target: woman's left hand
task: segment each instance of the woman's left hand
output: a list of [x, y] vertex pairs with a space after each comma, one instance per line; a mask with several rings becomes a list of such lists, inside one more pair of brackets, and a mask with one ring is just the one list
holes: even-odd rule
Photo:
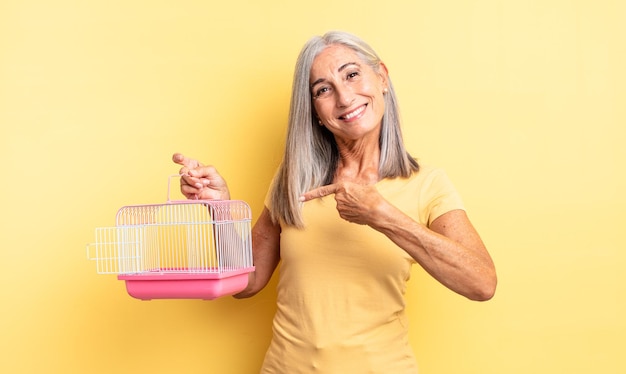
[[366, 225], [370, 224], [375, 217], [375, 210], [387, 202], [373, 185], [363, 185], [350, 182], [341, 182], [339, 183], [318, 187], [303, 194], [300, 199], [303, 202], [330, 195], [335, 193], [336, 207], [340, 217], [350, 222], [360, 224]]

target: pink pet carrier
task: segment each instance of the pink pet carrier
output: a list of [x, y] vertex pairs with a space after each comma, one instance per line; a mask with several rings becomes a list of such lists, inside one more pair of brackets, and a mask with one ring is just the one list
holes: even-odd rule
[[235, 200], [190, 200], [170, 201], [168, 188], [168, 200], [163, 204], [138, 205], [122, 207], [117, 213], [115, 227], [95, 228], [95, 242], [87, 245], [87, 257], [95, 261], [98, 274], [118, 274], [118, 279], [125, 281], [127, 292], [133, 297], [144, 300], [159, 299], [201, 299], [210, 300], [239, 292], [247, 286], [249, 273], [253, 270], [251, 239], [251, 210], [246, 202]]

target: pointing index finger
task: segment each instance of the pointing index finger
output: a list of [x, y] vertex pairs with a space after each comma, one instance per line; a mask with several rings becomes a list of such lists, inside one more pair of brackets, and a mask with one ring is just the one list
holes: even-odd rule
[[186, 174], [189, 170], [194, 169], [200, 166], [203, 166], [195, 159], [189, 158], [180, 153], [174, 153], [172, 157], [173, 162], [177, 164], [184, 166], [181, 170], [181, 174]]
[[337, 184], [331, 184], [329, 185], [323, 186], [316, 188], [304, 193], [300, 198], [300, 201], [304, 202], [323, 197], [337, 192]]
[[193, 161], [193, 160], [186, 157], [182, 154], [180, 153], [174, 153], [172, 157], [173, 162], [183, 166], [189, 167], [190, 162]]

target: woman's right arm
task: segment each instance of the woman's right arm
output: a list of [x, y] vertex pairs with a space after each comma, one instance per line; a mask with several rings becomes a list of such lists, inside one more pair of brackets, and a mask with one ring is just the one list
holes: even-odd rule
[[269, 210], [265, 207], [252, 230], [252, 237], [253, 259], [255, 271], [250, 273], [248, 285], [243, 291], [233, 296], [236, 298], [245, 298], [253, 296], [263, 289], [269, 281], [280, 260], [280, 224], [272, 222]]
[[[253, 296], [265, 287], [269, 281], [280, 260], [280, 225], [272, 221], [269, 210], [265, 207], [252, 230], [253, 263], [256, 271], [250, 273], [248, 285], [243, 291], [235, 295], [236, 298], [245, 298]], [[230, 195], [226, 182], [220, 175], [214, 167], [204, 165], [194, 159], [186, 157], [179, 153], [175, 153], [172, 158], [175, 163], [183, 166], [180, 171], [181, 179], [181, 191], [188, 199], [215, 199], [230, 200]]]

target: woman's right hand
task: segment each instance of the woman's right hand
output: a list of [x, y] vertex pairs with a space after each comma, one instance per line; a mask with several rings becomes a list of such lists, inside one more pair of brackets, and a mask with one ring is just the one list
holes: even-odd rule
[[230, 195], [229, 190], [225, 180], [221, 176], [213, 166], [205, 166], [195, 159], [188, 158], [179, 153], [175, 153], [172, 158], [175, 163], [183, 166], [178, 173], [181, 175], [180, 181], [181, 191], [184, 196], [189, 199], [212, 200], [230, 200]]

